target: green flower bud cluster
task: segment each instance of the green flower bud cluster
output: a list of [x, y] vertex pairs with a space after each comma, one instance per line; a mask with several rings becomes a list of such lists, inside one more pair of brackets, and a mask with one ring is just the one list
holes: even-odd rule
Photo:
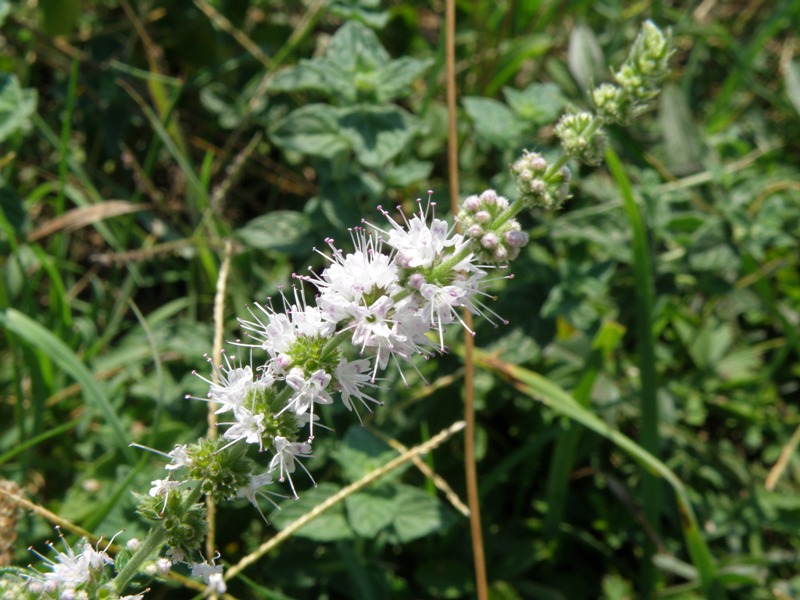
[[597, 114], [587, 111], [572, 112], [563, 116], [555, 127], [555, 133], [561, 142], [564, 154], [550, 167], [539, 154], [525, 151], [521, 157], [510, 166], [523, 198], [528, 206], [541, 206], [548, 209], [559, 209], [569, 196], [568, 185], [571, 173], [564, 165], [570, 157], [592, 165], [598, 164], [601, 160], [608, 140], [602, 128], [605, 123], [625, 123], [632, 117], [642, 112], [659, 92], [659, 83], [669, 72], [668, 60], [672, 53], [669, 31], [666, 35], [652, 21], [646, 21], [633, 45], [625, 62], [614, 75], [617, 84], [604, 83], [591, 90], [590, 95]]
[[492, 190], [487, 190], [478, 195], [471, 195], [464, 200], [456, 220], [462, 227], [465, 236], [468, 241], [470, 249], [480, 262], [487, 264], [498, 264], [505, 263], [517, 257], [521, 248], [528, 243], [528, 234], [522, 231], [519, 223], [515, 219], [506, 217], [509, 201]]
[[207, 531], [206, 509], [204, 504], [197, 502], [186, 502], [193, 491], [176, 487], [167, 491], [164, 495], [150, 496], [134, 493], [138, 501], [137, 512], [148, 519], [161, 521], [166, 534], [166, 542], [169, 547], [179, 550], [186, 555], [191, 555], [197, 550], [201, 548]]
[[607, 122], [625, 123], [644, 110], [660, 91], [659, 84], [669, 72], [668, 62], [672, 53], [670, 34], [662, 32], [652, 21], [646, 21], [636, 39], [625, 62], [613, 76], [618, 85], [606, 83], [591, 90], [591, 99], [596, 108], [598, 116]]
[[203, 494], [210, 496], [217, 502], [233, 499], [237, 496], [239, 489], [247, 485], [255, 471], [255, 463], [246, 457], [247, 447], [238, 443], [223, 449], [224, 440], [204, 438], [186, 448], [186, 453], [189, 460], [187, 465], [190, 478], [199, 482], [200, 488]]
[[530, 207], [538, 206], [548, 209], [559, 209], [570, 196], [569, 189], [569, 182], [571, 174], [568, 168], [563, 166], [552, 172], [546, 160], [538, 153], [524, 150], [522, 155], [511, 166], [511, 171], [515, 177], [523, 202]]
[[601, 162], [607, 141], [605, 134], [600, 130], [599, 125], [592, 113], [585, 111], [574, 113], [568, 113], [561, 118], [555, 128], [555, 134], [559, 138], [566, 153], [590, 165], [595, 165]]

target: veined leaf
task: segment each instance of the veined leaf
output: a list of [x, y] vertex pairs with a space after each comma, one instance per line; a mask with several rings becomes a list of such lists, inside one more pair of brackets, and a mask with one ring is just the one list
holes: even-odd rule
[[22, 88], [15, 74], [0, 73], [0, 142], [8, 138], [17, 131], [28, 127], [30, 117], [35, 113], [37, 102], [37, 94], [36, 90]]

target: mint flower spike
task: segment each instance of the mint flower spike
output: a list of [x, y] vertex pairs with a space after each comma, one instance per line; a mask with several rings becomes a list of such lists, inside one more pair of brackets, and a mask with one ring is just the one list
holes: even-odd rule
[[[504, 219], [510, 210], [510, 202], [490, 188], [479, 195], [468, 196], [462, 203], [456, 220], [462, 227], [470, 248], [479, 261], [488, 264], [502, 264], [514, 259], [518, 256], [521, 248], [528, 243], [528, 234], [522, 231], [519, 222], [514, 218]], [[543, 174], [547, 164], [542, 160], [541, 165]]]
[[613, 74], [617, 84], [602, 84], [591, 91], [590, 96], [599, 116], [606, 122], [615, 123], [626, 123], [639, 114], [647, 109], [650, 103], [658, 94], [660, 90], [659, 84], [669, 73], [669, 60], [674, 51], [671, 47], [671, 33], [668, 29], [666, 34], [648, 19], [643, 25], [632, 46], [627, 58], [618, 71]]
[[510, 170], [516, 179], [521, 201], [527, 208], [539, 207], [550, 210], [559, 209], [570, 196], [569, 183], [571, 176], [570, 170], [564, 165], [569, 155], [564, 155], [561, 160], [561, 164], [549, 164], [541, 154], [524, 150], [522, 155], [511, 165]]
[[30, 547], [31, 552], [42, 560], [48, 571], [40, 572], [31, 566], [28, 571], [20, 574], [18, 579], [14, 577], [3, 578], [0, 588], [4, 598], [12, 597], [16, 599], [79, 600], [83, 599], [104, 598], [108, 600], [142, 600], [143, 594], [120, 596], [111, 582], [113, 570], [106, 567], [114, 567], [114, 561], [107, 553], [116, 535], [107, 542], [105, 549], [93, 546], [84, 539], [77, 544], [78, 552], [69, 545], [58, 527], [56, 528], [65, 550], [60, 552], [52, 543], [48, 542], [48, 547], [56, 554], [53, 560]]
[[589, 165], [598, 165], [602, 160], [607, 142], [605, 134], [600, 127], [600, 122], [593, 114], [587, 111], [565, 114], [555, 126], [555, 134], [560, 140], [565, 153]]

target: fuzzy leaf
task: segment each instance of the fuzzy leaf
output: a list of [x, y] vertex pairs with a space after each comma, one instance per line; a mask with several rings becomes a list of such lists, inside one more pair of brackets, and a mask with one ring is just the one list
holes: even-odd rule
[[0, 73], [0, 142], [6, 139], [17, 131], [28, 127], [30, 118], [36, 110], [37, 98], [37, 91], [30, 89], [22, 89], [15, 74]]
[[[290, 500], [282, 503], [280, 510], [276, 510], [271, 513], [269, 519], [278, 529], [284, 529], [307, 513], [325, 500], [339, 491], [340, 487], [327, 483], [322, 483], [318, 487], [302, 491], [298, 500]], [[352, 538], [354, 534], [345, 516], [342, 504], [337, 504], [309, 523], [298, 530], [295, 535], [316, 541], [325, 542]]]
[[304, 253], [307, 249], [309, 233], [311, 229], [311, 221], [305, 214], [294, 211], [276, 211], [262, 215], [251, 220], [236, 232], [239, 239], [249, 247], [261, 250], [272, 250], [291, 254], [295, 252]]
[[403, 57], [389, 63], [379, 70], [376, 83], [376, 99], [383, 102], [408, 95], [411, 83], [418, 78], [433, 64], [433, 60], [421, 60], [408, 57]]
[[787, 94], [796, 111], [800, 114], [800, 63], [797, 61], [790, 61], [784, 74], [784, 80]]
[[339, 112], [337, 108], [326, 104], [312, 104], [300, 108], [292, 112], [276, 124], [270, 133], [272, 141], [284, 149], [312, 156], [331, 159], [340, 152], [346, 151], [349, 147], [348, 141], [343, 137], [338, 120]]
[[592, 84], [601, 81], [605, 72], [605, 63], [602, 51], [594, 33], [588, 26], [581, 24], [575, 26], [570, 35], [568, 51], [568, 63], [569, 69], [581, 90], [588, 90]]
[[504, 148], [511, 146], [515, 146], [520, 134], [521, 124], [512, 111], [502, 103], [492, 99], [476, 97], [464, 97], [463, 102], [464, 108], [474, 123], [475, 131], [479, 138], [497, 147]]
[[504, 88], [503, 93], [510, 108], [517, 116], [538, 126], [553, 122], [562, 112], [566, 104], [566, 100], [558, 86], [552, 83], [534, 83], [522, 90], [516, 90], [512, 88]]
[[393, 522], [394, 533], [399, 543], [405, 543], [430, 534], [447, 527], [452, 521], [452, 515], [440, 501], [435, 497], [422, 490], [405, 485], [400, 488], [396, 498], [396, 511]]
[[372, 538], [392, 523], [397, 509], [397, 502], [394, 495], [383, 494], [373, 491], [356, 493], [346, 498], [345, 504], [350, 525], [357, 534], [363, 537]]
[[666, 149], [666, 162], [673, 170], [686, 171], [699, 164], [702, 152], [702, 146], [696, 128], [692, 119], [691, 110], [685, 95], [676, 84], [667, 84], [662, 90], [659, 101], [659, 119], [663, 133]]
[[360, 106], [341, 110], [339, 119], [342, 135], [347, 137], [360, 163], [367, 167], [378, 168], [399, 154], [410, 142], [416, 132], [415, 118], [397, 106]]

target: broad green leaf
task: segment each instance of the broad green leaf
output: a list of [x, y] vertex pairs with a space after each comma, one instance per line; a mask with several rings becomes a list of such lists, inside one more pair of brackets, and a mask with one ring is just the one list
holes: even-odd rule
[[334, 89], [329, 86], [319, 69], [313, 66], [309, 66], [309, 61], [303, 60], [296, 66], [285, 68], [277, 72], [270, 81], [268, 86], [269, 90], [274, 92], [283, 91], [317, 90], [334, 94]]
[[591, 29], [584, 24], [579, 24], [574, 27], [570, 35], [568, 50], [568, 63], [570, 71], [580, 88], [584, 92], [604, 78], [605, 72], [605, 63], [602, 51], [595, 35]]
[[422, 60], [406, 57], [402, 57], [387, 64], [378, 70], [376, 80], [376, 99], [380, 102], [386, 102], [409, 94], [411, 84], [422, 75], [434, 63], [430, 59]]
[[363, 24], [356, 21], [349, 21], [339, 28], [333, 37], [325, 53], [325, 57], [343, 69], [352, 72], [362, 71], [366, 69], [373, 70], [389, 62], [390, 57], [374, 32]]
[[[269, 518], [276, 528], [283, 529], [300, 518], [325, 500], [338, 492], [340, 488], [334, 484], [322, 483], [318, 487], [300, 491], [298, 500], [290, 500], [282, 503], [280, 510], [276, 510], [271, 513]], [[313, 540], [325, 542], [351, 538], [355, 535], [345, 516], [342, 504], [337, 504], [298, 530], [295, 535]]]
[[[380, 467], [396, 457], [397, 453], [386, 444], [362, 427], [353, 427], [349, 428], [341, 443], [333, 452], [333, 458], [341, 467], [345, 477], [352, 481], [356, 481]], [[399, 469], [386, 477], [390, 479], [403, 470]]]
[[500, 102], [490, 98], [470, 97], [465, 97], [462, 101], [466, 111], [474, 123], [475, 131], [479, 138], [499, 148], [504, 148], [516, 146], [523, 125], [510, 109]]
[[445, 528], [453, 521], [452, 515], [438, 499], [424, 491], [410, 486], [401, 486], [395, 499], [396, 503], [396, 511], [393, 522], [394, 534], [400, 543], [405, 543], [430, 534]]
[[290, 254], [307, 252], [311, 227], [311, 221], [305, 214], [293, 211], [275, 211], [255, 218], [236, 231], [237, 237], [250, 247], [261, 250], [272, 250]]
[[330, 13], [343, 19], [353, 19], [358, 20], [373, 28], [382, 29], [388, 23], [390, 16], [388, 12], [380, 9], [380, 0], [332, 0], [327, 7]]
[[350, 526], [358, 535], [368, 538], [372, 538], [392, 523], [397, 509], [397, 499], [393, 493], [382, 493], [378, 491], [367, 491], [352, 494], [345, 499], [345, 505]]
[[392, 186], [403, 187], [428, 179], [433, 168], [433, 163], [428, 161], [421, 161], [409, 160], [396, 165], [389, 166], [383, 173], [387, 183]]
[[699, 165], [702, 153], [702, 146], [692, 118], [691, 111], [685, 95], [676, 84], [668, 84], [662, 89], [659, 100], [659, 119], [665, 140], [665, 156], [666, 162], [673, 170], [684, 171], [689, 170]]
[[784, 80], [787, 96], [797, 112], [800, 114], [800, 63], [795, 60], [789, 62], [784, 73]]
[[341, 132], [349, 141], [360, 163], [371, 168], [379, 168], [397, 155], [408, 146], [416, 132], [415, 119], [411, 114], [396, 106], [365, 106], [341, 109], [339, 121]]
[[725, 323], [720, 323], [712, 318], [705, 322], [700, 330], [696, 332], [696, 336], [688, 349], [696, 365], [701, 368], [714, 368], [717, 364], [728, 351], [733, 340], [733, 333], [731, 327]]
[[420, 77], [434, 61], [404, 57], [392, 61], [372, 30], [354, 20], [343, 25], [333, 37], [323, 57], [300, 61], [299, 65], [279, 72], [270, 83], [270, 89], [274, 91], [317, 90], [329, 96], [338, 104], [348, 105], [362, 101], [385, 102], [408, 94], [414, 80]]
[[2, 27], [4, 23], [6, 18], [11, 10], [11, 6], [9, 0], [0, 0], [0, 27]]
[[730, 383], [744, 382], [759, 377], [759, 371], [763, 365], [761, 357], [762, 352], [759, 348], [747, 347], [732, 351], [721, 359], [716, 366], [716, 371], [723, 380]]
[[270, 133], [271, 140], [284, 149], [302, 153], [307, 155], [330, 159], [339, 153], [348, 150], [349, 146], [348, 141], [342, 134], [338, 120], [339, 112], [337, 108], [326, 104], [312, 104], [300, 108], [292, 112], [276, 124]]
[[76, 354], [60, 339], [31, 318], [13, 308], [0, 309], [0, 326], [10, 331], [47, 356], [81, 385], [85, 397], [89, 406], [100, 413], [114, 432], [114, 442], [128, 461], [135, 462], [135, 455], [128, 444], [132, 435], [126, 430], [113, 407], [98, 383], [94, 379], [91, 373]]
[[516, 90], [512, 88], [503, 88], [503, 93], [508, 105], [515, 114], [523, 120], [538, 126], [553, 122], [561, 113], [566, 105], [566, 99], [558, 86], [552, 83], [534, 83], [522, 90]]
[[30, 119], [36, 110], [37, 98], [36, 90], [21, 88], [16, 75], [8, 73], [0, 73], [0, 142], [6, 139], [17, 131], [28, 128]]

